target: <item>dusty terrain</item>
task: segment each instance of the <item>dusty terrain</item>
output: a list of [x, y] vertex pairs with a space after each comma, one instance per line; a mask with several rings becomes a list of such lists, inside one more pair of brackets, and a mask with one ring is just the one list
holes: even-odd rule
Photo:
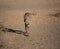
[[[0, 0], [0, 49], [60, 49], [60, 0]], [[27, 12], [32, 12], [37, 14], [33, 16], [31, 16], [30, 26], [29, 29], [28, 36], [26, 36], [24, 26], [24, 14]]]
[[[58, 8], [58, 10], [54, 9], [40, 9], [42, 10], [37, 9], [35, 10], [28, 10], [28, 12], [34, 12], [38, 15], [32, 16], [31, 17], [31, 21], [29, 31], [29, 36], [27, 37], [22, 34], [18, 34], [11, 32], [6, 32], [0, 31], [0, 49], [60, 49], [60, 17], [51, 16], [48, 14], [54, 14], [58, 12], [60, 12]], [[0, 21], [2, 25], [8, 28], [14, 29], [18, 30], [25, 31], [24, 28], [24, 23], [23, 19], [24, 13], [27, 11], [25, 10], [0, 10]]]

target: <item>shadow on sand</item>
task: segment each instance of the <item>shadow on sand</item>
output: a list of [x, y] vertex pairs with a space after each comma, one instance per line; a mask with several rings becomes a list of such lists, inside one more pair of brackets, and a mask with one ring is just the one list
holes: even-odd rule
[[21, 34], [27, 37], [29, 35], [27, 33], [20, 30], [16, 30], [9, 28], [3, 27], [5, 26], [0, 25], [0, 30], [4, 32], [9, 32], [19, 34]]
[[28, 36], [27, 33], [20, 30], [16, 30], [8, 28], [4, 28], [6, 29], [1, 31], [8, 32], [10, 32], [19, 34], [23, 34], [24, 36]]

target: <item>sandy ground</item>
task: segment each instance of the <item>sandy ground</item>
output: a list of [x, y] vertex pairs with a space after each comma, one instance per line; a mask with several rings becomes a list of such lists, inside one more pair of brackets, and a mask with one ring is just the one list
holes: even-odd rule
[[[17, 34], [12, 32], [13, 33], [7, 32], [0, 31], [0, 44], [2, 44], [1, 49], [60, 49], [60, 17], [56, 17], [48, 15], [50, 14], [54, 14], [58, 12], [60, 12], [59, 8], [58, 10], [56, 9], [38, 9], [34, 10], [32, 9], [33, 10], [28, 10], [29, 13], [30, 12], [34, 12], [38, 15], [32, 16], [31, 15], [31, 19], [29, 31], [29, 35], [30, 36], [26, 37], [25, 36], [21, 34]], [[0, 22], [2, 22], [2, 23], [5, 27], [14, 29], [19, 30], [25, 31], [24, 28], [24, 20], [23, 22], [24, 19], [23, 18], [24, 14], [27, 10], [0, 10]]]

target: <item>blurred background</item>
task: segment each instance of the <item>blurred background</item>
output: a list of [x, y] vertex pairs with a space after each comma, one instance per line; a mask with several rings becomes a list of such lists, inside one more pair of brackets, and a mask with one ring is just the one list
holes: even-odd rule
[[60, 13], [60, 0], [0, 0], [0, 25], [1, 23], [4, 27], [11, 28], [16, 30], [20, 30], [25, 31], [24, 26], [24, 14], [27, 12], [32, 12], [37, 14], [38, 15], [31, 16], [31, 23], [29, 29], [29, 35], [30, 36], [26, 37], [20, 34], [13, 33], [0, 31], [0, 46], [1, 44], [0, 48], [3, 49], [60, 49], [60, 14], [56, 14], [59, 13]]

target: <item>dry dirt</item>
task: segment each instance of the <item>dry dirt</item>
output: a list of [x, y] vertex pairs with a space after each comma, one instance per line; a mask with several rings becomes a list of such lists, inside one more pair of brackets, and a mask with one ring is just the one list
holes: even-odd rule
[[[27, 37], [21, 34], [17, 34], [12, 32], [6, 32], [0, 31], [0, 49], [60, 49], [60, 17], [49, 16], [51, 15], [48, 14], [54, 14], [58, 12], [60, 12], [59, 8], [58, 10], [56, 9], [32, 9], [27, 11], [30, 12], [34, 12], [38, 15], [32, 16], [31, 15], [31, 19], [29, 31], [29, 36]], [[24, 28], [24, 23], [23, 19], [24, 21], [23, 15], [24, 17], [24, 14], [27, 10], [0, 10], [0, 21], [2, 24], [3, 25], [8, 28], [12, 28], [12, 29], [25, 31]]]

